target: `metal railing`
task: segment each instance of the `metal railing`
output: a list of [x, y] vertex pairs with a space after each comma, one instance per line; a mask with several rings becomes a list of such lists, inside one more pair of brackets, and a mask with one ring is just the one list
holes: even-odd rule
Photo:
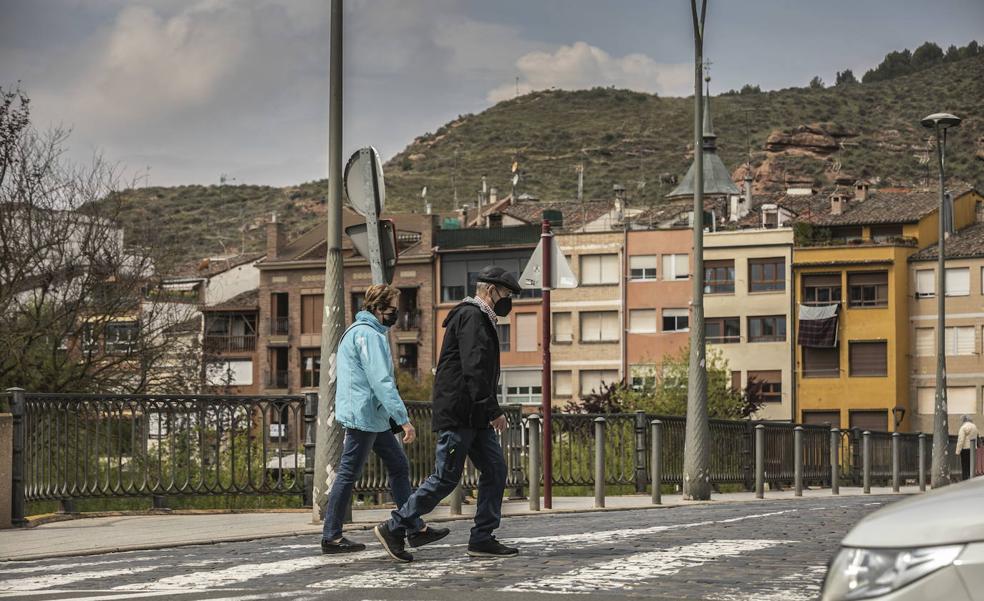
[[284, 389], [288, 388], [288, 380], [289, 374], [288, 370], [271, 370], [267, 375], [267, 385], [269, 388], [280, 389]]
[[271, 326], [271, 335], [289, 335], [289, 317], [272, 317], [270, 322]]
[[413, 310], [401, 311], [396, 325], [399, 330], [406, 331], [412, 331], [420, 329], [422, 322], [422, 313], [419, 309]]
[[207, 352], [250, 352], [255, 350], [256, 344], [256, 338], [255, 334], [240, 335], [228, 335], [206, 334], [204, 338], [204, 347]]

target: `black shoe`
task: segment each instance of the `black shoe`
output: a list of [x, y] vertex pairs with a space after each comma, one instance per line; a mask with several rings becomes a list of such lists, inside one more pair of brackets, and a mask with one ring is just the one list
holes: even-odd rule
[[344, 537], [337, 541], [333, 542], [322, 539], [321, 542], [322, 554], [335, 554], [359, 552], [365, 550], [366, 546], [361, 543], [354, 542]]
[[413, 556], [405, 550], [405, 542], [404, 538], [391, 532], [386, 522], [383, 522], [375, 527], [373, 531], [376, 537], [382, 545], [385, 551], [394, 559], [401, 562], [413, 562]]
[[420, 547], [441, 540], [450, 534], [450, 528], [437, 528], [429, 526], [426, 531], [413, 533], [407, 537], [407, 541], [411, 547]]
[[469, 543], [467, 553], [471, 557], [509, 557], [518, 555], [519, 549], [513, 548], [503, 545], [494, 538], [478, 543]]

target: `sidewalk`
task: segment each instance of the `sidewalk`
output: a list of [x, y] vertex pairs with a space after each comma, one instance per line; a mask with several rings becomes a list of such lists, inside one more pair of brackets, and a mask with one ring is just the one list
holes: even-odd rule
[[[312, 523], [310, 510], [296, 511], [249, 513], [186, 513], [126, 515], [74, 519], [49, 523], [32, 528], [0, 531], [0, 561], [25, 560], [129, 551], [299, 535], [310, 535], [312, 545], [316, 544], [321, 525]], [[528, 500], [503, 502], [503, 515], [508, 516], [677, 507], [691, 505], [729, 503], [767, 503], [771, 500], [795, 500], [792, 490], [766, 492], [764, 500], [756, 499], [753, 492], [715, 494], [710, 501], [683, 501], [680, 495], [663, 495], [663, 505], [653, 506], [649, 495], [607, 497], [605, 509], [595, 509], [593, 497], [555, 497], [553, 510], [530, 511]], [[354, 523], [347, 525], [345, 530], [364, 530], [387, 518], [391, 509], [366, 509], [354, 511]], [[447, 506], [441, 506], [428, 516], [428, 522], [437, 522], [470, 519], [475, 510], [475, 504], [462, 506], [463, 516], [451, 516]], [[804, 490], [802, 500], [832, 499], [830, 489]], [[839, 496], [862, 496], [862, 489], [841, 487]], [[893, 495], [890, 487], [872, 487], [872, 495]], [[918, 493], [918, 486], [902, 487], [901, 494]]]

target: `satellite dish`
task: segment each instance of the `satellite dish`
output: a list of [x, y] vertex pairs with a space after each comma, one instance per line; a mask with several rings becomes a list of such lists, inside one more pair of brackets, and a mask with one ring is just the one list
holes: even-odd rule
[[361, 149], [353, 154], [346, 165], [344, 172], [344, 184], [346, 193], [353, 208], [361, 215], [367, 217], [371, 214], [379, 216], [385, 209], [385, 189], [382, 165], [377, 150], [370, 146]]
[[519, 175], [518, 174], [514, 174], [512, 178], [512, 186], [514, 186], [515, 187], [518, 183], [519, 179]]

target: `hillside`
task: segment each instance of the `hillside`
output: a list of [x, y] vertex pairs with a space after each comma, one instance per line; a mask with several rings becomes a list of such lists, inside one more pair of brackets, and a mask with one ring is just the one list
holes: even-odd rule
[[[541, 91], [500, 103], [479, 114], [462, 116], [432, 133], [423, 134], [385, 164], [389, 210], [423, 210], [419, 192], [424, 185], [436, 211], [453, 208], [452, 173], [456, 173], [458, 203], [474, 202], [483, 173], [502, 196], [509, 192], [510, 164], [517, 159], [522, 177], [516, 191], [546, 199], [573, 198], [576, 193], [576, 163], [585, 165], [585, 197], [610, 197], [613, 183], [625, 185], [631, 203], [653, 204], [674, 186], [670, 180], [684, 174], [691, 159], [692, 98], [663, 98], [631, 91], [599, 88], [585, 91]], [[964, 117], [963, 125], [949, 138], [947, 167], [952, 179], [984, 186], [984, 118], [979, 114], [984, 92], [984, 55], [948, 63], [914, 74], [883, 81], [823, 88], [791, 88], [772, 92], [717, 95], [711, 101], [719, 153], [738, 178], [750, 152], [756, 191], [780, 189], [788, 179], [810, 178], [820, 186], [864, 177], [877, 185], [924, 185], [935, 176], [935, 163], [929, 159], [928, 132], [918, 125], [924, 115], [943, 110]], [[254, 186], [191, 186], [129, 190], [121, 194], [123, 225], [154, 223], [190, 259], [239, 250], [243, 224], [247, 225], [247, 251], [263, 248], [262, 225], [274, 211], [294, 235], [323, 219], [324, 181], [285, 188]]]

